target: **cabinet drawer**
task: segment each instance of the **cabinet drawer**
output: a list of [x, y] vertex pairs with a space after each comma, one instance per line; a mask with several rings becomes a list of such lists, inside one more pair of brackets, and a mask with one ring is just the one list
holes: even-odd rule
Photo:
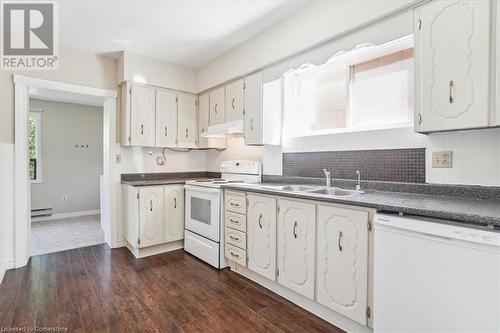
[[246, 214], [246, 196], [244, 192], [238, 192], [226, 191], [225, 194], [225, 209], [229, 211], [238, 213], [242, 214]]
[[246, 233], [229, 228], [225, 227], [225, 238], [226, 244], [230, 244], [238, 247], [245, 250], [246, 248]]
[[234, 246], [227, 244], [226, 243], [225, 252], [225, 256], [227, 259], [232, 261], [238, 264], [246, 267], [246, 251]]
[[244, 232], [246, 232], [246, 215], [231, 212], [226, 210], [225, 213], [225, 226], [234, 229]]

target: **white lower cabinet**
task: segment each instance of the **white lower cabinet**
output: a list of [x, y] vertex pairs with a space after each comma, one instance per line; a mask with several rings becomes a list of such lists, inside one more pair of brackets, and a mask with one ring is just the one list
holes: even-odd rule
[[308, 203], [291, 200], [285, 200], [279, 199], [278, 228], [278, 265], [279, 269], [278, 282], [282, 285], [310, 299], [314, 299], [315, 275], [315, 249], [316, 227], [316, 205], [313, 203]]
[[165, 236], [165, 242], [169, 242], [184, 239], [184, 185], [174, 185], [170, 186], [164, 187], [164, 198], [165, 212], [164, 216]]
[[138, 247], [145, 247], [159, 244], [163, 242], [163, 230], [164, 232], [163, 224], [164, 211], [163, 204], [163, 187], [141, 187], [139, 190], [139, 235]]
[[123, 185], [123, 206], [126, 240], [133, 248], [142, 249], [156, 245], [168, 243], [184, 239], [184, 189], [182, 185], [153, 186], [136, 187], [127, 185]]
[[248, 268], [253, 271], [273, 281], [277, 280], [276, 279], [276, 198], [258, 195], [248, 194], [247, 227], [247, 244]]
[[368, 212], [323, 205], [318, 205], [317, 212], [318, 223], [317, 254], [317, 302], [362, 324], [367, 325], [368, 287], [368, 227], [369, 217]]

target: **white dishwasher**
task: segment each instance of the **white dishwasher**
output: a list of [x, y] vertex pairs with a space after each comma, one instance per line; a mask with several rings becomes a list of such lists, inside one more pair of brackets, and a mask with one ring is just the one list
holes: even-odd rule
[[375, 234], [374, 245], [374, 297], [373, 316], [375, 333], [392, 332], [500, 332], [500, 233], [486, 228], [471, 228], [436, 219], [377, 214], [374, 223]]

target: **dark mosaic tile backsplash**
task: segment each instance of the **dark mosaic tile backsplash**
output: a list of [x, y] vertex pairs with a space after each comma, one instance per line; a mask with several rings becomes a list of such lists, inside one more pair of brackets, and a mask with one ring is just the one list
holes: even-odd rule
[[312, 177], [324, 177], [323, 168], [330, 170], [333, 178], [348, 179], [356, 179], [356, 170], [360, 170], [362, 180], [369, 180], [414, 183], [425, 183], [425, 148], [406, 149], [371, 150], [349, 151], [304, 152], [296, 153], [283, 153], [283, 176], [289, 176]]

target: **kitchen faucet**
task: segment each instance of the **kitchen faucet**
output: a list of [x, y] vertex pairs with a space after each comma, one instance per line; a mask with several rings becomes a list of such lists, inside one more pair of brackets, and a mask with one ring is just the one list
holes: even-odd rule
[[331, 175], [330, 171], [326, 170], [328, 169], [323, 169], [324, 174], [325, 172], [326, 181], [326, 185], [327, 187], [331, 187]]
[[356, 191], [360, 191], [361, 189], [360, 179], [361, 179], [360, 171], [358, 170], [356, 170], [357, 183], [356, 188], [355, 186]]

